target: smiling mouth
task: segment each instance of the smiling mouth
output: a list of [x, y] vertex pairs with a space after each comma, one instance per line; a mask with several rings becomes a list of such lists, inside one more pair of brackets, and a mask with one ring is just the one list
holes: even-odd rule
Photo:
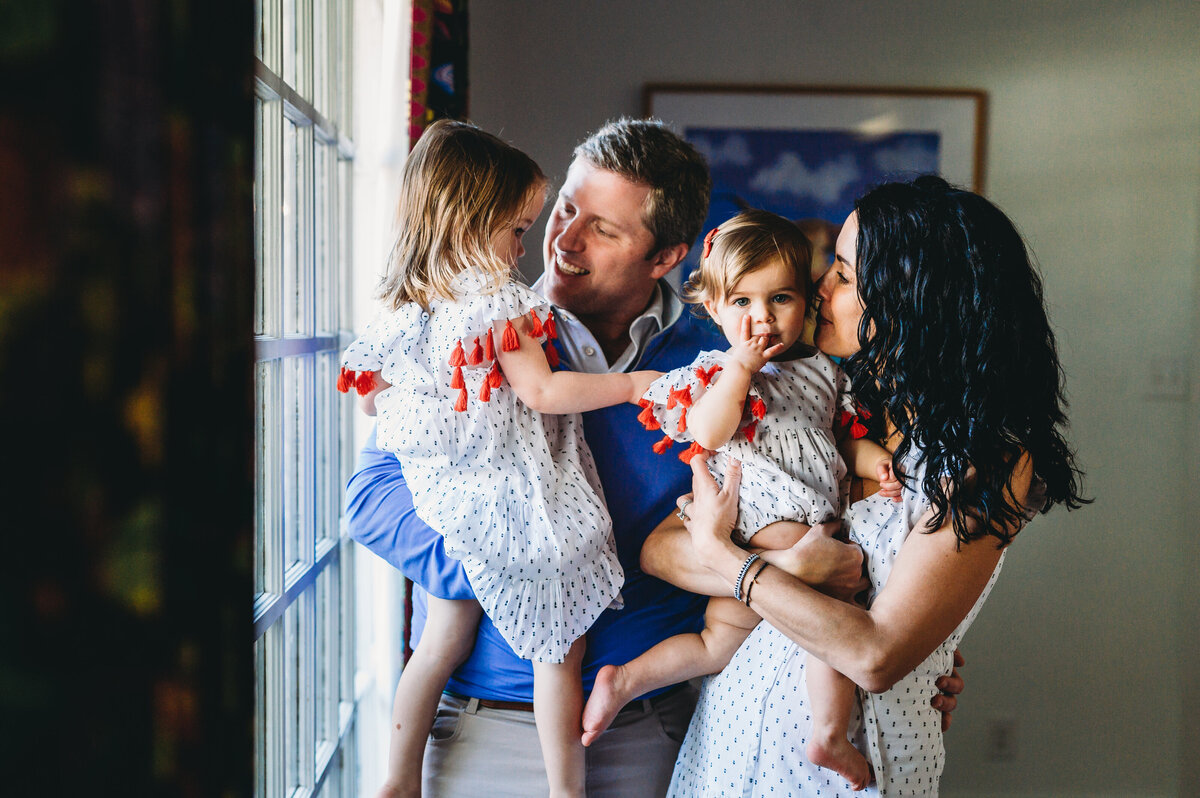
[[562, 260], [561, 256], [556, 255], [554, 261], [556, 269], [564, 274], [572, 276], [581, 276], [589, 274], [589, 270], [583, 269], [569, 264]]

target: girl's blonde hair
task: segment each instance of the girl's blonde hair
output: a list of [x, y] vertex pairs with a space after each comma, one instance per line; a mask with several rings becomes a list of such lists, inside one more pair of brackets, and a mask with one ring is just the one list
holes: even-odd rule
[[455, 299], [451, 285], [455, 276], [470, 267], [506, 280], [511, 266], [495, 254], [490, 240], [496, 231], [515, 222], [522, 209], [537, 192], [545, 192], [546, 179], [540, 167], [525, 153], [469, 123], [440, 119], [427, 128], [407, 158], [397, 213], [397, 234], [379, 290], [379, 298], [394, 310], [411, 301], [427, 310], [434, 298]]
[[685, 301], [701, 306], [706, 301], [719, 301], [729, 296], [741, 278], [776, 258], [795, 271], [796, 283], [802, 292], [807, 305], [811, 308], [811, 244], [797, 225], [785, 218], [766, 211], [753, 209], [742, 211], [707, 234], [699, 266], [682, 286], [682, 295]]

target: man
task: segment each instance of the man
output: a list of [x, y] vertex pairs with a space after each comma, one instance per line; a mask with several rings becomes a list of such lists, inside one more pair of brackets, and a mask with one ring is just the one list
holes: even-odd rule
[[[711, 183], [703, 156], [659, 122], [623, 119], [606, 125], [578, 146], [546, 227], [543, 251], [545, 273], [536, 286], [558, 309], [559, 348], [567, 367], [580, 371], [670, 370], [690, 363], [699, 350], [726, 347], [717, 328], [688, 312], [663, 278], [682, 261], [705, 220]], [[613, 521], [618, 554], [626, 575], [623, 610], [605, 612], [588, 633], [583, 672], [585, 690], [590, 690], [596, 672], [603, 664], [627, 662], [670, 635], [701, 629], [706, 600], [641, 573], [638, 559], [644, 538], [674, 510], [676, 497], [691, 490], [691, 470], [671, 453], [657, 457], [650, 448], [662, 435], [646, 431], [636, 420], [638, 407], [623, 405], [584, 414], [585, 434], [594, 456]], [[532, 710], [532, 671], [528, 662], [517, 659], [485, 615], [472, 653], [447, 685], [425, 753], [425, 796], [542, 795], [547, 786]], [[347, 520], [352, 537], [403, 571], [416, 584], [413, 625], [414, 646], [424, 623], [425, 591], [449, 600], [474, 598], [460, 564], [445, 555], [441, 538], [417, 518], [397, 460], [376, 448], [371, 437], [347, 488]], [[694, 690], [683, 684], [630, 703], [587, 753], [587, 790], [590, 797], [663, 795], [695, 702]], [[861, 578], [861, 553], [848, 546], [822, 547], [822, 569], [834, 575], [825, 586], [846, 586]]]

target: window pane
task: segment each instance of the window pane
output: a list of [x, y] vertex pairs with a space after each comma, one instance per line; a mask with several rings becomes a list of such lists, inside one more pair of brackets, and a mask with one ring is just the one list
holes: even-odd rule
[[267, 794], [267, 769], [264, 764], [268, 762], [267, 753], [268, 749], [267, 740], [268, 733], [267, 696], [268, 683], [265, 650], [266, 637], [256, 640], [254, 646], [255, 687], [255, 721], [254, 725], [255, 759], [254, 798], [265, 798]]
[[296, 567], [311, 564], [314, 556], [314, 515], [313, 492], [314, 484], [313, 357], [306, 355], [286, 358], [283, 362], [283, 457], [284, 489], [283, 494], [284, 562], [285, 572], [293, 572]]
[[280, 360], [259, 362], [255, 369], [256, 411], [256, 462], [255, 475], [256, 497], [255, 520], [255, 594], [269, 592], [279, 594], [283, 592], [282, 569], [282, 508], [279, 485], [283, 461], [280, 445], [281, 406], [280, 377]]
[[317, 444], [316, 463], [316, 506], [317, 520], [316, 539], [320, 541], [326, 539], [336, 540], [340, 535], [339, 522], [342, 494], [339, 462], [341, 445], [339, 439], [339, 413], [342, 396], [334, 389], [339, 362], [338, 351], [318, 353], [315, 392], [316, 419], [315, 430]]
[[288, 793], [297, 788], [311, 789], [314, 784], [312, 763], [314, 754], [313, 678], [314, 652], [312, 621], [313, 591], [309, 590], [301, 594], [284, 613], [285, 644], [285, 691], [286, 711], [285, 726], [288, 737], [286, 744], [286, 787]]
[[336, 562], [318, 576], [316, 586], [316, 716], [317, 767], [328, 753], [327, 749], [337, 746], [339, 723], [339, 633], [339, 568]]
[[280, 0], [256, 0], [256, 21], [255, 54], [270, 69], [277, 74], [281, 72], [280, 55], [280, 16], [281, 12]]
[[345, 326], [345, 322], [352, 318], [352, 302], [349, 264], [351, 264], [353, 227], [352, 220], [352, 200], [351, 185], [353, 161], [340, 159], [337, 163], [337, 222], [336, 226], [337, 246], [339, 315], [338, 326]]
[[336, 279], [335, 240], [334, 236], [337, 202], [336, 154], [334, 145], [317, 140], [315, 145], [314, 216], [316, 328], [319, 334], [331, 334], [336, 332], [336, 311], [339, 293]]
[[283, 143], [283, 198], [283, 253], [284, 335], [313, 335], [313, 283], [311, 195], [313, 182], [313, 139], [311, 127], [298, 125], [285, 117]]
[[255, 233], [256, 243], [256, 300], [255, 335], [277, 336], [280, 330], [281, 287], [280, 280], [282, 267], [280, 247], [281, 185], [282, 105], [280, 101], [256, 98], [256, 131], [257, 139], [254, 190]]
[[330, 10], [328, 0], [312, 0], [313, 80], [313, 103], [319, 113], [331, 120], [335, 117], [335, 109], [331, 107], [330, 64], [331, 33], [330, 26]]

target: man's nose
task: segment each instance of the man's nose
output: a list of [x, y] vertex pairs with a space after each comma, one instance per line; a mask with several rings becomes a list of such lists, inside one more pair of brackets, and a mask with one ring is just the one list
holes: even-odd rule
[[558, 249], [563, 251], [574, 252], [582, 249], [582, 238], [577, 220], [573, 219], [564, 225], [555, 237], [554, 242]]

